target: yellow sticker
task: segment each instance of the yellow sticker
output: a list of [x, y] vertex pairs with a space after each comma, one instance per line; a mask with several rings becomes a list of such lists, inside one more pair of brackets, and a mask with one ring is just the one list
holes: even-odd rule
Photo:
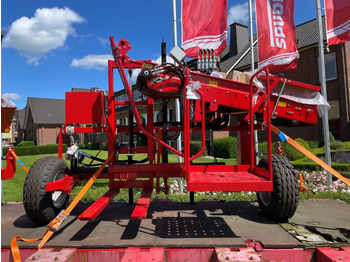
[[212, 86], [218, 87], [216, 86], [218, 86], [218, 82], [214, 81], [209, 81], [209, 85]]
[[287, 103], [285, 102], [278, 102], [278, 106], [282, 107], [286, 107], [287, 105]]
[[146, 68], [151, 69], [153, 68], [153, 65], [146, 62], [144, 62], [143, 61], [142, 68]]

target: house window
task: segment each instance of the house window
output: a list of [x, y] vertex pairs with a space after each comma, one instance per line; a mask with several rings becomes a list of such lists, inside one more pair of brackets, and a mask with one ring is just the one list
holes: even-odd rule
[[127, 126], [128, 124], [128, 118], [121, 118], [120, 121], [120, 126]]
[[159, 120], [157, 119], [158, 117], [159, 112], [157, 111], [155, 111], [154, 114], [154, 122], [157, 122]]
[[143, 125], [147, 125], [147, 114], [142, 114], [141, 116], [141, 120]]
[[173, 108], [168, 108], [167, 113], [167, 120], [171, 122], [172, 120], [173, 122]]
[[337, 79], [337, 73], [336, 62], [336, 58], [335, 53], [331, 53], [324, 56], [325, 64], [326, 81], [334, 80]]

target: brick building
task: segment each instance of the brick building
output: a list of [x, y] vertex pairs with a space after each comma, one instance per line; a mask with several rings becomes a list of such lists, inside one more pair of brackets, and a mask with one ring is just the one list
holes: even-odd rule
[[[344, 43], [338, 45], [329, 47], [329, 52], [325, 52], [326, 71], [327, 83], [327, 97], [331, 108], [328, 113], [330, 131], [336, 139], [344, 141], [350, 140], [350, 54], [349, 43]], [[296, 37], [300, 57], [297, 70], [282, 73], [286, 78], [313, 85], [320, 86], [318, 67], [318, 29], [316, 20], [315, 19], [296, 26]], [[250, 71], [250, 45], [248, 31], [248, 26], [237, 23], [230, 24], [230, 45], [224, 50], [220, 56], [220, 70], [225, 73], [232, 74], [233, 70], [244, 71]], [[294, 126], [290, 127], [286, 126], [278, 127], [294, 138], [298, 137], [308, 140], [318, 141], [322, 136], [321, 120], [316, 126]], [[118, 108], [117, 114], [118, 124], [123, 125], [127, 125], [128, 121], [128, 108]], [[226, 137], [230, 133], [226, 131], [214, 132], [214, 139], [220, 137]], [[161, 102], [155, 101], [155, 118], [161, 108]], [[254, 55], [257, 68], [257, 43], [255, 35], [254, 44]], [[123, 90], [118, 92], [116, 96], [121, 100], [127, 99]], [[120, 134], [119, 141], [125, 142], [129, 140], [125, 134]], [[196, 67], [196, 59], [188, 62], [190, 67]], [[173, 102], [168, 105], [168, 109], [174, 115]], [[200, 134], [194, 134], [193, 139], [200, 139]], [[140, 108], [140, 115], [144, 114], [145, 109]]]
[[[344, 141], [350, 140], [350, 53], [349, 42], [331, 46], [325, 52], [327, 99], [332, 108], [329, 111], [329, 125], [330, 131], [336, 139]], [[316, 20], [315, 19], [296, 26], [296, 37], [300, 57], [298, 63], [297, 69], [282, 73], [286, 78], [314, 85], [320, 86], [318, 64], [318, 29]], [[246, 71], [250, 71], [250, 44], [248, 36], [248, 27], [237, 23], [230, 25], [231, 31], [230, 45], [222, 52], [220, 66], [222, 71], [229, 74], [233, 70]], [[316, 126], [298, 127], [279, 127], [292, 137], [295, 138], [299, 137], [308, 140], [319, 140], [322, 136], [321, 120]], [[254, 41], [254, 55], [257, 68], [257, 50], [256, 41]], [[323, 32], [325, 40], [325, 32]]]
[[17, 143], [23, 140], [30, 141], [34, 141], [36, 145], [56, 144], [58, 140], [58, 136], [60, 127], [64, 125], [65, 109], [65, 100], [61, 99], [36, 98], [32, 97], [28, 97], [27, 102], [26, 108], [22, 110], [17, 110]]

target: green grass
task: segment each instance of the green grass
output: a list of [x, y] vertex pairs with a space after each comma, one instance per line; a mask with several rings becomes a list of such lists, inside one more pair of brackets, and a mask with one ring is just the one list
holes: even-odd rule
[[[23, 187], [27, 173], [26, 172], [17, 161], [16, 163], [17, 169], [15, 174], [13, 178], [8, 180], [4, 180], [2, 181], [3, 185], [2, 190], [3, 195], [2, 197], [2, 201], [8, 202], [9, 201], [22, 201], [23, 197]], [[43, 155], [35, 155], [23, 156], [19, 157], [22, 162], [24, 163], [28, 170], [29, 170], [32, 165], [38, 160], [44, 157], [51, 156], [57, 156], [57, 154], [47, 154]], [[6, 165], [6, 161], [2, 161], [2, 166], [5, 167]]]
[[[317, 199], [336, 199], [341, 200], [345, 202], [350, 204], [350, 195], [349, 193], [333, 192], [322, 192], [315, 194], [311, 192], [309, 192], [312, 198]], [[309, 199], [308, 195], [305, 193], [299, 193], [299, 198], [303, 200]]]
[[[26, 171], [17, 163], [17, 169], [15, 174], [13, 178], [8, 180], [3, 180], [3, 195], [2, 200], [3, 202], [22, 201], [23, 199], [23, 188], [26, 176]], [[104, 179], [97, 179], [90, 190], [86, 194], [82, 200], [84, 202], [91, 202], [95, 200], [99, 197], [103, 195], [109, 188], [108, 184], [108, 180]], [[46, 154], [44, 155], [40, 155], [20, 156], [20, 159], [25, 165], [28, 169], [38, 160], [45, 157], [52, 156], [57, 156], [57, 154]], [[116, 198], [117, 199], [121, 199], [128, 200], [128, 190], [123, 188]], [[204, 157], [200, 157], [194, 161], [196, 163], [213, 162], [213, 160]], [[77, 187], [76, 186], [72, 192], [71, 200], [78, 194], [82, 187], [82, 186]], [[147, 154], [135, 154], [133, 158], [135, 160], [141, 160], [145, 158]], [[169, 154], [169, 162], [173, 163], [177, 162], [177, 155]], [[139, 198], [141, 191], [140, 189], [134, 189], [134, 197], [135, 201]], [[107, 159], [107, 151], [101, 151], [98, 157], [103, 159]], [[91, 155], [95, 156], [98, 151], [94, 150], [84, 150], [83, 151]], [[236, 159], [225, 159], [226, 164], [231, 164], [231, 165], [236, 163]], [[127, 160], [127, 155], [122, 155], [118, 156], [120, 160]], [[178, 197], [179, 200], [187, 198], [187, 193], [186, 196], [182, 196]], [[88, 164], [91, 159], [87, 159], [83, 161]], [[6, 161], [2, 161], [3, 167], [6, 165]], [[165, 194], [160, 194], [159, 197], [164, 197], [165, 199]], [[66, 161], [68, 166], [70, 161]], [[171, 182], [172, 180], [168, 181]]]
[[[16, 201], [22, 201], [23, 187], [26, 176], [25, 170], [17, 163], [17, 171], [13, 179], [3, 181], [3, 202]], [[252, 200], [256, 199], [256, 194], [253, 192], [226, 193], [228, 192], [195, 192], [195, 201], [210, 199], [213, 200], [213, 199], [229, 201], [237, 201]], [[92, 202], [104, 194], [109, 188], [107, 179], [98, 179], [88, 191], [82, 200], [84, 202]], [[350, 204], [350, 194], [346, 193], [341, 193], [323, 192], [315, 194], [311, 193], [313, 198], [317, 198], [324, 199], [324, 198], [339, 199], [344, 201]], [[56, 156], [56, 154], [48, 154], [42, 155], [21, 156], [20, 159], [26, 166], [29, 169], [38, 159], [49, 156]], [[180, 193], [169, 195], [170, 199], [180, 202], [189, 202], [189, 196], [187, 193], [181, 194]], [[115, 200], [123, 200], [128, 201], [128, 189], [121, 189], [120, 193], [116, 196]], [[213, 160], [206, 157], [200, 157], [193, 162], [196, 163], [200, 163], [213, 162]], [[219, 159], [216, 161], [232, 165], [236, 164], [236, 159]], [[141, 189], [134, 189], [134, 201], [137, 201], [141, 194]], [[73, 189], [71, 200], [76, 196], [83, 186], [79, 186]], [[169, 162], [173, 163], [177, 162], [177, 155], [169, 154]], [[140, 160], [145, 158], [146, 154], [137, 154], [133, 156], [135, 160]], [[103, 159], [107, 158], [107, 151], [102, 151], [98, 157]], [[153, 197], [165, 198], [164, 188], [161, 188], [160, 196], [153, 195]], [[91, 150], [82, 150], [92, 155], [94, 155], [99, 151]], [[300, 193], [300, 199], [308, 199], [305, 193]], [[127, 155], [120, 155], [121, 160], [127, 160]], [[169, 186], [174, 180], [176, 179], [169, 179]], [[90, 163], [89, 158], [83, 162]], [[5, 161], [3, 161], [3, 165], [6, 165]]]

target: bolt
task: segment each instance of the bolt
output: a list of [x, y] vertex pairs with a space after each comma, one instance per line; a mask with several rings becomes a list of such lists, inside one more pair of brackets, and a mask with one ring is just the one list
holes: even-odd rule
[[32, 260], [36, 260], [36, 257], [34, 256], [33, 255]]
[[53, 259], [55, 260], [59, 260], [59, 258], [57, 256]]

